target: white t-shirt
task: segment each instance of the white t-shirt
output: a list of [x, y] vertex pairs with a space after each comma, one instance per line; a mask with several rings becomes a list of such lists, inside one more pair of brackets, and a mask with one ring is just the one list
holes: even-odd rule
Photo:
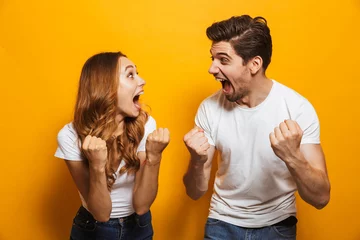
[[211, 201], [209, 217], [221, 220], [241, 227], [256, 228], [272, 225], [283, 220], [292, 215], [296, 215], [295, 197], [296, 185], [284, 162], [274, 154], [270, 144], [269, 135], [280, 123], [287, 119], [295, 120], [303, 131], [302, 144], [319, 144], [319, 123], [317, 115], [312, 105], [303, 97], [291, 89], [273, 80], [273, 86], [267, 98], [260, 104], [253, 108], [244, 108], [233, 102], [228, 101], [221, 90], [204, 100], [199, 108], [194, 122], [204, 130], [210, 144], [215, 146], [222, 156], [219, 160], [214, 186], [214, 190]]
[[[135, 175], [126, 173], [120, 175], [119, 172], [120, 168], [124, 166], [126, 162], [121, 161], [120, 165], [117, 171], [117, 177], [112, 187], [110, 195], [112, 203], [112, 210], [110, 218], [116, 218], [128, 216], [134, 213], [132, 202], [133, 190]], [[58, 147], [55, 154], [56, 157], [71, 161], [84, 161], [80, 149], [80, 142], [77, 134], [74, 128], [72, 123], [68, 123], [62, 128], [58, 134], [57, 139], [58, 143]], [[156, 129], [156, 122], [150, 115], [147, 122], [145, 125], [145, 131], [144, 136], [140, 143], [138, 147], [137, 152], [144, 152], [146, 143], [147, 136]], [[87, 209], [86, 203], [83, 198], [79, 192], [80, 197], [83, 205]]]

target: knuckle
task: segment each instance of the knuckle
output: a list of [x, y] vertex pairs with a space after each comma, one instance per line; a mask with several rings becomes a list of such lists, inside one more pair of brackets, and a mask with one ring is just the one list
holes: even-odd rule
[[273, 142], [272, 140], [272, 146], [277, 147], [278, 147], [279, 143], [279, 141], [278, 140], [274, 140]]
[[291, 132], [291, 136], [296, 136], [294, 137], [301, 135], [297, 132]]

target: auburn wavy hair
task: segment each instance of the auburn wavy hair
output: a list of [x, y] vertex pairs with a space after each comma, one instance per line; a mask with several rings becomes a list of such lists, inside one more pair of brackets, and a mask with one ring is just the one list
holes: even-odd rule
[[[119, 136], [115, 137], [113, 134], [118, 126], [115, 120], [118, 110], [117, 90], [119, 85], [120, 70], [119, 58], [127, 56], [119, 52], [105, 52], [94, 55], [85, 62], [81, 72], [77, 97], [74, 114], [74, 127], [82, 143], [86, 136], [90, 134], [106, 141], [108, 152], [108, 160], [106, 164], [107, 187], [110, 190], [115, 181], [115, 176], [117, 164], [123, 160], [126, 164], [119, 170], [120, 174], [127, 172], [134, 173], [140, 168], [140, 161], [137, 155], [137, 148], [144, 135], [144, 126], [148, 118], [148, 114], [141, 109], [139, 116], [134, 118], [128, 117], [124, 118], [124, 132]], [[82, 154], [86, 161], [85, 155]]]

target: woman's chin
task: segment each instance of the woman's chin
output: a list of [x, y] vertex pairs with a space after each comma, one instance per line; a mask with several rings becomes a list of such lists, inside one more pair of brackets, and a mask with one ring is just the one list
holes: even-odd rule
[[130, 117], [134, 118], [139, 116], [140, 112], [141, 109], [135, 109], [137, 110], [132, 110], [132, 112], [128, 114], [128, 117]]

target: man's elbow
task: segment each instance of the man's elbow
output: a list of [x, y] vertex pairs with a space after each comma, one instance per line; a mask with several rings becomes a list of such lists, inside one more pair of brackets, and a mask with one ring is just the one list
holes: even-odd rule
[[187, 175], [184, 175], [183, 179], [183, 183], [184, 185], [186, 190], [186, 194], [193, 200], [197, 200], [201, 198], [207, 191], [207, 189], [203, 191], [201, 191], [198, 189], [193, 188], [191, 184], [195, 184], [192, 182], [187, 181]]
[[329, 189], [323, 194], [319, 197], [318, 201], [314, 204], [312, 204], [315, 208], [319, 210], [324, 208], [329, 203], [330, 199], [330, 186]]
[[321, 202], [314, 204], [314, 207], [319, 210], [323, 209], [328, 203], [330, 201], [325, 201]]
[[197, 200], [201, 198], [206, 192], [206, 191], [197, 192], [195, 193], [190, 190], [187, 187], [186, 189], [186, 193], [191, 199], [196, 201]]
[[328, 195], [322, 197], [318, 202], [314, 204], [314, 207], [319, 210], [324, 208], [329, 203], [330, 199], [330, 194], [326, 194]]

